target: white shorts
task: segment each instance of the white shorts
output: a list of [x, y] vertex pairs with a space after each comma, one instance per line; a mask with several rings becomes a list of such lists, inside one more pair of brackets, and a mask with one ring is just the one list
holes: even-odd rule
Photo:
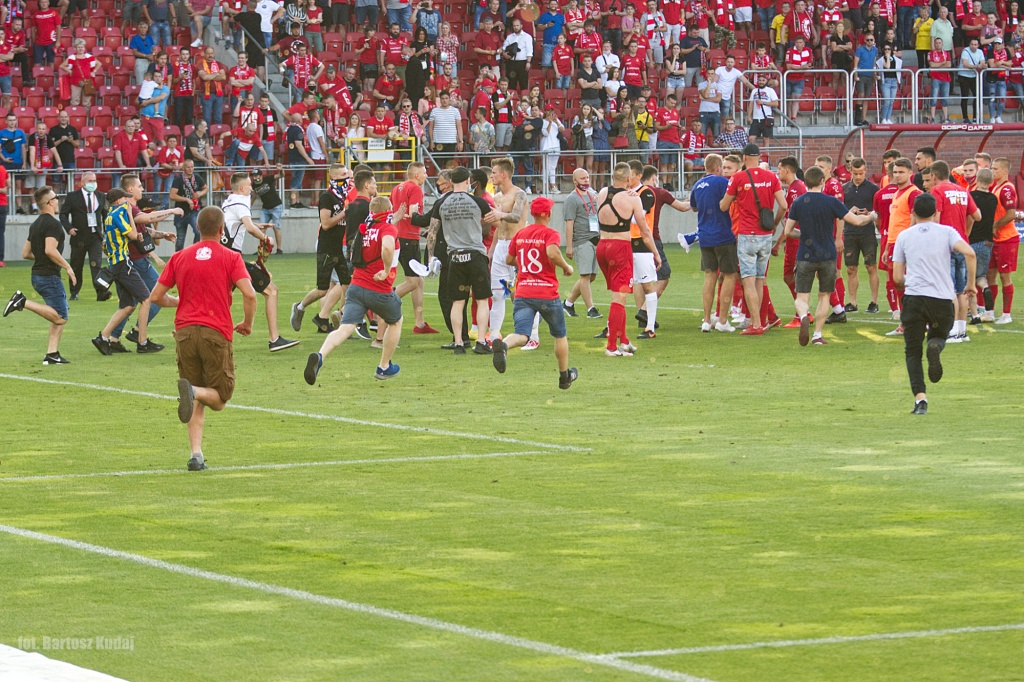
[[[510, 287], [514, 280], [516, 272], [515, 267], [507, 264], [505, 260], [509, 252], [510, 240], [496, 240], [494, 247], [490, 272], [491, 276], [491, 290], [501, 290], [505, 287]], [[501, 284], [501, 280], [505, 280], [505, 285]]]
[[752, 7], [736, 7], [734, 13], [734, 18], [737, 23], [752, 23], [753, 15]]
[[633, 275], [634, 283], [648, 283], [657, 281], [657, 270], [653, 253], [633, 253]]

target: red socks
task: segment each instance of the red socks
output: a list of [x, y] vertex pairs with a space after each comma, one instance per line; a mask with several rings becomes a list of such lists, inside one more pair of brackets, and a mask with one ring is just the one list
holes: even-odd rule
[[762, 300], [760, 310], [760, 315], [762, 323], [762, 326], [767, 326], [769, 322], [771, 322], [777, 319], [777, 315], [771, 300], [768, 286], [766, 284], [763, 288]]
[[625, 307], [621, 304], [613, 302], [610, 306], [608, 316], [608, 336], [606, 348], [613, 351], [618, 347], [618, 341], [620, 337], [623, 343], [628, 343], [625, 330], [626, 326], [626, 316]]
[[732, 306], [737, 308], [740, 304], [745, 299], [743, 291], [743, 286], [741, 280], [737, 279], [736, 285], [735, 285], [732, 298]]
[[1003, 287], [1003, 314], [1010, 314], [1012, 308], [1012, 304], [1014, 292], [1014, 284], [1010, 284]]
[[897, 292], [894, 282], [889, 278], [886, 282], [886, 299], [889, 305], [891, 311], [896, 311], [900, 310], [900, 304], [898, 299]]
[[793, 298], [795, 301], [797, 293], [795, 287], [795, 277], [791, 281], [785, 281], [790, 290]]
[[723, 282], [719, 281], [717, 285], [717, 303], [715, 311], [715, 315], [720, 318], [722, 317], [720, 312], [721, 306], [721, 294]]
[[993, 301], [998, 300], [999, 289], [999, 285], [990, 283], [990, 289], [992, 293]]

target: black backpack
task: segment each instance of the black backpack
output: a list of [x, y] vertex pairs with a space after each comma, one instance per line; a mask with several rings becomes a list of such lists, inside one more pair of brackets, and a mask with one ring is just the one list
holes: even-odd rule
[[364, 248], [365, 231], [381, 221], [375, 221], [372, 214], [356, 231], [349, 248], [349, 255], [351, 264], [354, 268], [363, 269], [367, 268], [370, 264], [381, 259], [379, 255], [375, 258], [368, 261], [364, 258], [363, 252]]

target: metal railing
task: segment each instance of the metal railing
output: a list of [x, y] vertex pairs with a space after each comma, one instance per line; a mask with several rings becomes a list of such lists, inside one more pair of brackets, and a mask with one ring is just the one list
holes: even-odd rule
[[[854, 121], [854, 114], [852, 106], [853, 82], [853, 74], [842, 69], [808, 69], [810, 70], [786, 71], [783, 75], [780, 85], [781, 108], [788, 116], [789, 106], [793, 100], [788, 94], [787, 84], [799, 80], [805, 80], [805, 93], [800, 96], [797, 101], [802, 102], [806, 101], [806, 80], [809, 76], [813, 82], [817, 75], [829, 74], [833, 76], [841, 75], [845, 83], [845, 89], [836, 91], [837, 97], [835, 102], [837, 110], [845, 110], [846, 126], [853, 127]], [[812, 90], [810, 95], [812, 122], [816, 114], [823, 113], [812, 84]]]

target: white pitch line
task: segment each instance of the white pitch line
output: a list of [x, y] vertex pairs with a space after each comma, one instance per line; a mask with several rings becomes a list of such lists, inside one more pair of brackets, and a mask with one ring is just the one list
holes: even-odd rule
[[767, 641], [742, 644], [695, 647], [613, 653], [604, 655], [610, 658], [635, 658], [736, 651], [766, 648], [780, 648], [856, 642], [896, 640], [902, 639], [939, 637], [953, 635], [1024, 630], [1024, 623], [987, 626], [979, 626], [863, 635], [857, 636], [840, 636], [824, 638], [791, 640]]
[[[429, 462], [515, 457], [519, 456], [552, 454], [553, 451], [530, 451], [448, 455], [434, 456], [325, 461], [236, 465], [220, 467], [210, 467], [204, 476], [224, 472], [337, 466]], [[195, 472], [189, 472], [183, 468], [175, 469], [160, 469], [49, 475], [36, 475], [0, 477], [0, 483], [11, 482], [27, 482], [72, 479], [150, 475], [163, 475], [170, 474], [195, 476]]]
[[680, 682], [712, 682], [709, 680], [662, 668], [620, 660], [547, 643], [467, 626], [394, 610], [317, 594], [281, 586], [213, 572], [150, 558], [140, 555], [0, 524], [0, 532], [129, 562], [187, 576], [292, 599], [406, 623], [426, 628], [527, 650], [544, 655], [553, 656], [616, 669], [649, 677]]
[[[263, 407], [234, 404], [228, 404], [228, 409], [244, 410], [277, 415], [338, 422], [342, 423], [443, 436], [505, 443], [565, 451], [589, 452], [591, 448], [556, 444], [492, 435], [461, 432], [434, 428], [365, 420], [340, 416]], [[86, 383], [53, 380], [0, 373], [0, 378], [53, 385], [75, 387], [164, 400], [177, 401], [178, 397], [161, 394]]]

